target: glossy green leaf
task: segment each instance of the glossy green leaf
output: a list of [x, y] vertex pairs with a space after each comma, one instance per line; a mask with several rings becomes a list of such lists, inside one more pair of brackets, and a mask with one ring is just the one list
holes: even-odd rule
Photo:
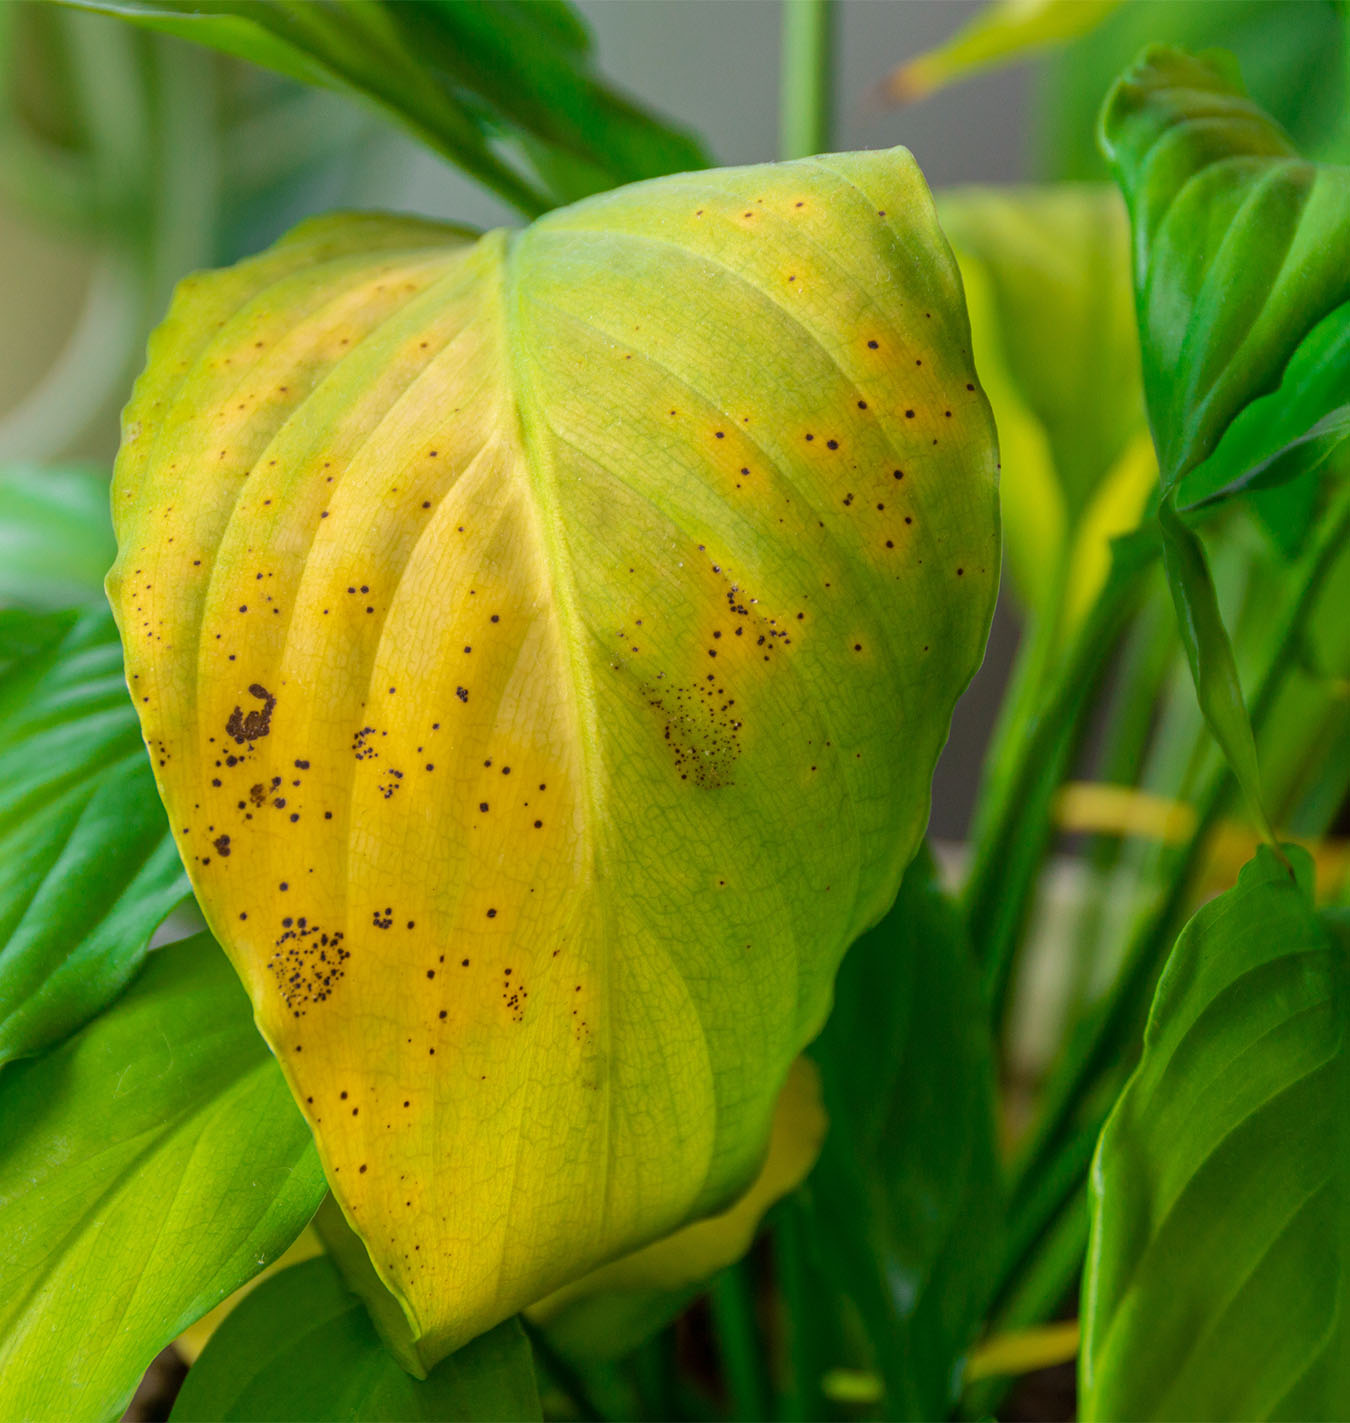
[[1261, 824], [1266, 825], [1251, 731], [1209, 572], [1195, 536], [1185, 529], [1176, 509], [1227, 497], [1259, 482], [1264, 472], [1287, 467], [1279, 456], [1307, 441], [1332, 443], [1343, 437], [1348, 415], [1345, 392], [1350, 379], [1350, 169], [1302, 161], [1285, 134], [1247, 98], [1228, 67], [1155, 46], [1117, 83], [1102, 114], [1103, 145], [1130, 207], [1146, 395], [1161, 472], [1167, 571], [1202, 709]]
[[116, 553], [108, 507], [109, 500], [107, 475], [76, 467], [0, 466], [0, 608], [11, 606], [59, 608], [100, 596], [102, 581]]
[[120, 992], [140, 965], [153, 930], [190, 892], [153, 779], [126, 686], [116, 628], [106, 607], [39, 615], [18, 610], [0, 612], [0, 1063], [38, 1051], [79, 1026]]
[[1346, 1039], [1350, 939], [1313, 913], [1308, 858], [1287, 846], [1299, 878], [1267, 848], [1244, 869], [1236, 887], [1202, 908], [1180, 936], [1157, 989], [1139, 1064], [1102, 1134], [1092, 1178], [1093, 1224], [1082, 1310], [1081, 1399], [1084, 1419], [1335, 1419], [1350, 1414], [1350, 1341], [1346, 1289], [1350, 1273], [1350, 1059]]
[[[1237, 79], [1216, 61], [1153, 46], [1116, 85], [1102, 114], [1105, 151], [1130, 206], [1146, 391], [1165, 492], [1176, 486], [1183, 506], [1241, 486], [1250, 471], [1328, 420], [1345, 420], [1350, 368], [1350, 261], [1350, 168], [1302, 161], [1285, 133], [1245, 95]], [[1223, 474], [1205, 467], [1216, 458]], [[1225, 438], [1237, 445], [1219, 454]]]
[[205, 934], [156, 952], [125, 996], [90, 1025], [42, 1058], [8, 1067], [0, 1078], [0, 1385], [0, 1417], [106, 1420], [123, 1412], [146, 1366], [180, 1331], [281, 1253], [303, 1228], [324, 1194], [324, 1178], [308, 1131], [250, 1018], [247, 1001], [217, 946]]
[[1096, 136], [1103, 100], [1123, 70], [1132, 64], [1147, 45], [1162, 43], [1199, 54], [1218, 46], [1236, 57], [1251, 95], [1293, 137], [1303, 151], [1321, 157], [1335, 156], [1346, 96], [1345, 55], [1345, 26], [1328, 0], [1128, 0], [1087, 33], [1046, 56], [1035, 84], [1033, 110], [1039, 169], [1048, 178], [1095, 181], [1108, 173]]
[[885, 97], [895, 103], [910, 103], [951, 83], [983, 71], [1030, 58], [1039, 52], [1089, 32], [1102, 23], [1123, 0], [989, 0], [971, 19], [943, 43], [898, 65], [887, 77], [882, 87]]
[[1001, 1183], [994, 1133], [994, 1058], [976, 973], [956, 908], [938, 887], [927, 851], [911, 865], [891, 913], [850, 950], [839, 976], [834, 1012], [812, 1052], [820, 1066], [830, 1126], [820, 1161], [809, 1182], [822, 1262], [836, 1285], [854, 1301], [865, 1324], [887, 1392], [886, 1418], [945, 1418], [954, 1404], [962, 1359], [976, 1336], [1002, 1245]]
[[541, 1418], [530, 1347], [517, 1320], [506, 1321], [445, 1360], [420, 1382], [407, 1374], [381, 1344], [359, 1299], [347, 1290], [331, 1259], [320, 1257], [281, 1271], [252, 1290], [218, 1328], [189, 1374], [170, 1415], [174, 1423], [379, 1423], [492, 1423]]
[[[587, 34], [569, 6], [535, 0], [365, 0], [315, 5], [308, 0], [64, 0], [184, 38], [281, 72], [302, 82], [337, 89], [372, 103], [428, 144], [527, 213], [542, 211], [557, 200], [501, 155], [501, 137], [515, 134], [583, 163], [598, 187], [707, 165], [708, 157], [693, 138], [664, 124], [604, 84], [592, 71]], [[577, 196], [574, 181], [561, 196]]]
[[1147, 436], [1130, 277], [1127, 217], [1118, 192], [1106, 185], [950, 189], [938, 198], [940, 217], [960, 263], [970, 308], [976, 360], [998, 424], [1001, 456], [1001, 498], [1009, 566], [1024, 603], [1042, 618], [1058, 618], [1068, 627], [1083, 615], [1107, 575], [1110, 537], [1136, 527], [1157, 472], [1143, 446]]
[[931, 773], [954, 703], [981, 658], [999, 567], [993, 430], [973, 369], [958, 277], [914, 161], [902, 149], [657, 180], [557, 211], [520, 234], [466, 235], [413, 220], [347, 217], [312, 223], [257, 260], [184, 284], [128, 411], [113, 495], [121, 552], [109, 582], [148, 743], [167, 748], [156, 773], [201, 904], [253, 996], [258, 1019], [315, 1127], [337, 1196], [406, 1314], [424, 1365], [586, 1270], [727, 1206], [757, 1171], [789, 1064], [822, 1025], [844, 947], [887, 909], [927, 821]]

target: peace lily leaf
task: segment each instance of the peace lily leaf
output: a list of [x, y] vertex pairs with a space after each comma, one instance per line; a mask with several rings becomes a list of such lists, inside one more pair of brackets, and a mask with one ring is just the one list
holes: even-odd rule
[[752, 1185], [726, 1212], [694, 1223], [627, 1256], [603, 1266], [530, 1307], [529, 1318], [548, 1327], [550, 1342], [566, 1353], [608, 1358], [621, 1357], [681, 1310], [701, 1284], [746, 1255], [767, 1209], [800, 1184], [817, 1161], [826, 1130], [818, 1069], [808, 1057], [796, 1059], [777, 1102], [767, 1155]]
[[[1331, 418], [1344, 420], [1350, 369], [1350, 169], [1300, 160], [1289, 139], [1216, 62], [1153, 46], [1116, 85], [1102, 114], [1103, 147], [1130, 206], [1146, 390], [1165, 492], [1177, 485], [1182, 506], [1241, 486], [1243, 474]], [[1245, 435], [1241, 451], [1224, 451], [1222, 480], [1203, 468], [1229, 432]]]
[[[592, 71], [587, 32], [569, 6], [537, 0], [499, 0], [490, 6], [458, 0], [374, 0], [318, 5], [305, 0], [64, 0], [69, 3], [193, 41], [277, 71], [303, 83], [336, 89], [371, 103], [524, 212], [538, 212], [551, 205], [550, 196], [500, 156], [500, 137], [517, 135], [559, 157], [584, 163], [600, 186], [707, 165], [708, 156], [693, 138], [663, 123], [605, 85]], [[554, 172], [547, 160], [540, 171]]]
[[813, 1201], [823, 1266], [858, 1308], [887, 1387], [887, 1417], [936, 1418], [950, 1413], [961, 1360], [975, 1337], [1001, 1249], [1001, 1190], [993, 1122], [993, 1057], [975, 970], [957, 911], [937, 885], [931, 858], [925, 849], [910, 867], [891, 913], [852, 948], [840, 973], [835, 1011], [812, 1051], [821, 1068], [830, 1127], [820, 1161], [806, 1188]]
[[1002, 456], [1001, 495], [1010, 565], [1025, 603], [1043, 618], [1061, 617], [1067, 627], [1086, 610], [1107, 575], [1110, 537], [1136, 526], [1157, 470], [1144, 452], [1145, 424], [1138, 343], [1130, 294], [1128, 228], [1124, 207], [1114, 189], [1104, 185], [1061, 186], [959, 189], [943, 193], [938, 208], [961, 267], [971, 313], [976, 359], [998, 423]]
[[108, 511], [108, 487], [106, 475], [76, 467], [43, 468], [31, 465], [0, 466], [0, 606], [58, 608], [99, 596], [104, 575], [113, 561], [115, 546]]
[[984, 70], [1023, 60], [1043, 49], [1068, 41], [1093, 30], [1120, 4], [1122, 0], [991, 0], [948, 40], [894, 68], [882, 85], [884, 98], [897, 105], [915, 101], [948, 84]]
[[507, 1321], [442, 1362], [422, 1382], [411, 1378], [383, 1348], [359, 1299], [346, 1289], [333, 1262], [321, 1256], [279, 1272], [252, 1291], [220, 1326], [186, 1379], [170, 1416], [177, 1423], [257, 1423], [307, 1420], [398, 1423], [540, 1419], [541, 1413], [530, 1348], [518, 1320]]
[[184, 1328], [280, 1253], [301, 1230], [324, 1193], [323, 1176], [307, 1130], [253, 1024], [227, 961], [205, 934], [156, 952], [125, 996], [78, 1034], [42, 1058], [10, 1067], [0, 1077], [0, 1312], [0, 1417], [105, 1420], [121, 1415], [150, 1360]]
[[759, 1167], [776, 1097], [792, 1060], [823, 1023], [842, 950], [888, 906], [926, 822], [931, 771], [957, 696], [980, 659], [998, 573], [993, 433], [972, 369], [958, 279], [913, 160], [901, 150], [661, 180], [552, 214], [522, 234], [481, 238], [410, 220], [346, 217], [308, 225], [262, 258], [182, 287], [128, 410], [114, 493], [120, 553], [109, 582], [148, 742], [166, 749], [156, 773], [197, 892], [315, 1129], [336, 1194], [406, 1316], [424, 1367], [553, 1288], [731, 1202]]
[[1347, 1274], [1346, 1202], [1350, 1184], [1346, 1105], [1350, 1071], [1346, 1050], [1347, 938], [1314, 915], [1307, 856], [1286, 846], [1299, 879], [1265, 847], [1243, 871], [1235, 888], [1200, 909], [1179, 939], [1156, 992], [1141, 1061], [1102, 1134], [1092, 1178], [1092, 1238], [1084, 1290], [1081, 1392], [1084, 1418], [1338, 1418], [1350, 1412], [1345, 1285]]
[[1280, 454], [1307, 439], [1340, 439], [1348, 415], [1344, 395], [1350, 373], [1350, 169], [1302, 162], [1285, 134], [1243, 94], [1237, 81], [1215, 63], [1153, 46], [1115, 87], [1101, 119], [1104, 149], [1130, 206], [1146, 394], [1163, 483], [1165, 563], [1202, 709], [1259, 820], [1266, 826], [1249, 720], [1203, 552], [1174, 510], [1233, 494], [1276, 465]]
[[78, 613], [37, 614], [16, 610], [0, 613], [0, 1064], [38, 1051], [77, 1028], [120, 993], [141, 963], [152, 932], [190, 891], [156, 791], [126, 687], [115, 625], [105, 606]]

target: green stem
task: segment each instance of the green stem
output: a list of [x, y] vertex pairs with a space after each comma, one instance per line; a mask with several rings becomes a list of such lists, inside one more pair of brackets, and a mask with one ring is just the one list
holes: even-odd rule
[[[1145, 1012], [1156, 977], [1184, 917], [1192, 882], [1209, 834], [1233, 789], [1228, 766], [1218, 765], [1196, 799], [1196, 828], [1173, 861], [1164, 892], [1139, 924], [1108, 994], [1081, 1026], [1047, 1090], [1042, 1120], [1017, 1172], [1014, 1197], [1028, 1210], [1039, 1195], [1063, 1189], [1063, 1158], [1075, 1154], [1081, 1132], [1094, 1132], [1105, 1114], [1105, 1105], [1092, 1114], [1091, 1122], [1078, 1121], [1089, 1093], [1121, 1083], [1129, 1067], [1128, 1040]], [[1258, 730], [1267, 720], [1298, 651], [1300, 630], [1315, 605], [1327, 575], [1350, 532], [1350, 490], [1346, 488], [1327, 512], [1317, 539], [1307, 555], [1297, 591], [1272, 634], [1268, 658], [1251, 700], [1251, 721]]]
[[983, 958], [986, 993], [997, 1021], [1002, 1017], [1008, 983], [1040, 865], [1051, 838], [1053, 798], [1068, 769], [1094, 689], [1131, 608], [1140, 581], [1142, 565], [1112, 573], [1044, 691], [1039, 711], [1017, 727], [1020, 737], [1009, 749], [1013, 757], [1010, 770], [989, 781], [990, 803], [980, 825], [963, 899], [971, 940]]
[[742, 1261], [722, 1271], [711, 1287], [709, 1298], [719, 1353], [734, 1417], [741, 1420], [767, 1420], [771, 1415], [771, 1398], [763, 1364], [763, 1354], [755, 1310], [755, 1303], [746, 1261]]
[[834, 15], [833, 0], [784, 0], [781, 7], [782, 23], [780, 94], [780, 154], [785, 160], [828, 152], [832, 148]]

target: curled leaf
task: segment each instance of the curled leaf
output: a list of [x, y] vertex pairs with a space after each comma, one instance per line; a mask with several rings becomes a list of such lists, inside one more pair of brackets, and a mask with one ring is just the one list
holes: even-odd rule
[[727, 1205], [755, 1174], [788, 1065], [822, 1024], [843, 949], [887, 908], [927, 820], [930, 775], [957, 696], [980, 661], [998, 562], [992, 421], [974, 375], [959, 281], [913, 159], [898, 150], [658, 180], [557, 211], [522, 233], [481, 237], [403, 219], [345, 216], [307, 225], [261, 258], [183, 285], [130, 405], [113, 494], [120, 551], [110, 582], [146, 738], [166, 747], [158, 779], [202, 907], [228, 950], [317, 1137], [336, 1196], [406, 1316], [422, 1367], [575, 1276]]

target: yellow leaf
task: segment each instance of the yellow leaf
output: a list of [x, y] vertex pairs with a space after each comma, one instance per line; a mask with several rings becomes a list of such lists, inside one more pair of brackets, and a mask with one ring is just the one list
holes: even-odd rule
[[127, 411], [113, 494], [120, 555], [109, 581], [144, 734], [196, 893], [315, 1132], [335, 1196], [405, 1316], [422, 1368], [525, 1305], [607, 1261], [726, 1207], [758, 1170], [778, 1093], [792, 1060], [821, 1026], [843, 949], [889, 905], [926, 822], [931, 771], [957, 697], [979, 663], [996, 588], [998, 539], [992, 422], [973, 370], [958, 277], [913, 159], [901, 150], [656, 180], [554, 212], [520, 234], [469, 235], [405, 219], [343, 216], [306, 225], [261, 258], [183, 284]]

